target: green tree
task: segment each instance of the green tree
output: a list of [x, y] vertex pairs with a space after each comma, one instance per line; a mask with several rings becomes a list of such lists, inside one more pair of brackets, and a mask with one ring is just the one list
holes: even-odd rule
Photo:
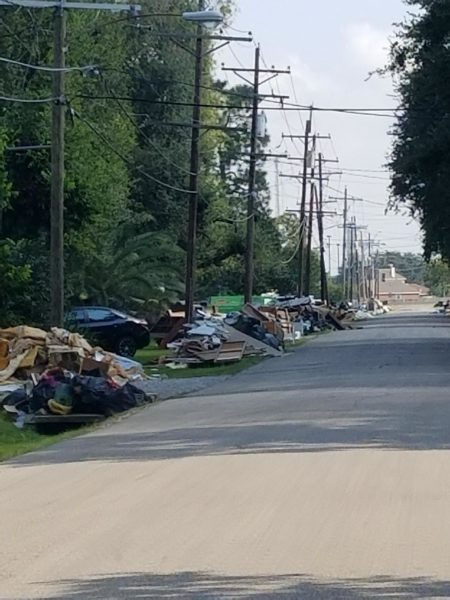
[[[23, 314], [21, 311], [25, 308], [23, 300], [31, 291], [31, 267], [27, 264], [21, 264], [21, 252], [20, 243], [15, 243], [13, 240], [5, 239], [0, 241], [0, 280], [1, 284], [0, 303], [0, 326], [9, 326], [19, 323]], [[22, 301], [18, 306], [19, 297]]]
[[160, 309], [166, 308], [182, 290], [182, 275], [176, 267], [178, 251], [167, 236], [151, 232], [133, 236], [129, 236], [125, 227], [118, 234], [109, 251], [97, 256], [79, 273], [72, 290], [72, 299], [74, 303], [84, 302], [114, 306], [118, 308], [133, 309], [142, 312], [153, 312], [156, 306]]
[[427, 265], [425, 275], [425, 284], [431, 289], [431, 294], [440, 297], [447, 297], [450, 292], [450, 269], [448, 264], [439, 259], [434, 259]]
[[450, 97], [447, 82], [450, 77], [450, 5], [447, 1], [425, 0], [405, 0], [406, 4], [416, 9], [396, 30], [396, 35], [391, 47], [391, 60], [387, 71], [393, 74], [399, 101], [398, 117], [393, 128], [394, 140], [390, 166], [394, 174], [391, 188], [393, 202], [398, 208], [407, 207], [420, 221], [424, 234], [425, 257], [429, 258], [435, 253], [440, 253], [445, 258], [450, 258], [450, 173], [448, 166], [450, 159], [450, 118], [449, 113]]

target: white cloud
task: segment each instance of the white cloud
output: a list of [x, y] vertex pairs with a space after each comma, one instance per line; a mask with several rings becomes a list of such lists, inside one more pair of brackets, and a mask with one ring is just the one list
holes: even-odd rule
[[389, 43], [388, 38], [389, 32], [379, 29], [368, 23], [358, 23], [348, 27], [346, 32], [347, 36], [348, 46], [358, 62], [363, 65], [369, 70], [373, 70], [382, 67], [386, 64], [388, 55]]

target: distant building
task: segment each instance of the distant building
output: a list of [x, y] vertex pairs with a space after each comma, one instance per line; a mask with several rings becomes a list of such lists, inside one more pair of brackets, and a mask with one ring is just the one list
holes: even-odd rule
[[395, 265], [391, 265], [387, 268], [382, 268], [378, 269], [376, 282], [377, 286], [377, 296], [382, 302], [395, 303], [417, 302], [429, 296], [430, 292], [429, 288], [413, 283], [408, 283], [406, 277], [396, 272]]

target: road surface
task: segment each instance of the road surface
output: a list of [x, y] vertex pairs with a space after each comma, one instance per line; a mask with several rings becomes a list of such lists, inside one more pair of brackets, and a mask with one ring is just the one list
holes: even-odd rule
[[436, 315], [399, 315], [372, 321], [364, 329], [324, 335], [286, 357], [270, 360], [198, 396], [158, 404], [112, 426], [0, 466], [0, 598], [9, 600], [50, 599], [76, 600], [117, 599], [323, 599], [328, 600], [450, 598], [450, 320]]

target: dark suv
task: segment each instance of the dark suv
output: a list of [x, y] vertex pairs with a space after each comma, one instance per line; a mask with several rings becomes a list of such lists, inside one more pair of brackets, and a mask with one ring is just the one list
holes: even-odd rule
[[130, 357], [135, 356], [136, 350], [146, 347], [150, 341], [149, 329], [146, 321], [138, 319], [116, 310], [98, 306], [73, 307], [66, 317], [67, 327], [78, 331], [85, 336], [93, 345], [97, 344], [108, 350], [123, 356]]

